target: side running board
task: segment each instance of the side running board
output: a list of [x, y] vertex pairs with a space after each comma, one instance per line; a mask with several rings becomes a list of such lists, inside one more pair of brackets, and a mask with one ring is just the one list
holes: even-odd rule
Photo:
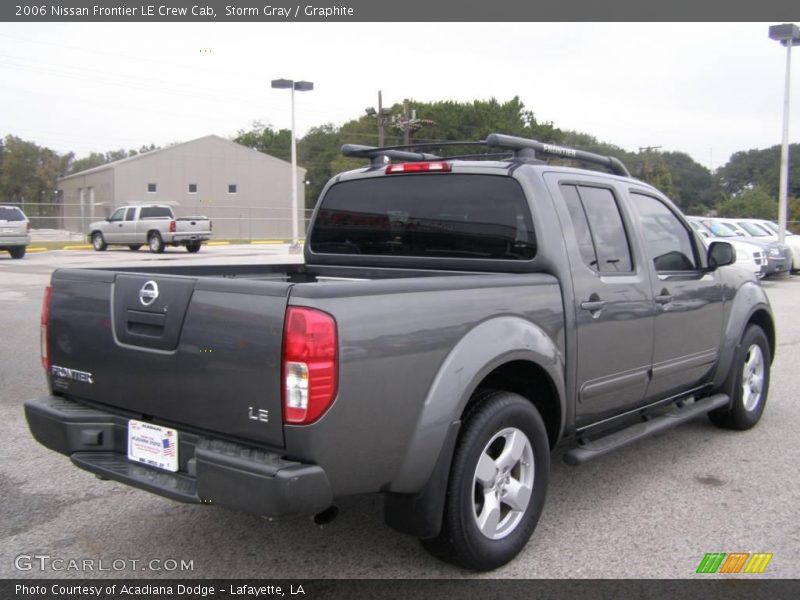
[[697, 416], [728, 405], [731, 398], [725, 394], [716, 394], [685, 405], [679, 405], [665, 413], [646, 421], [631, 426], [603, 437], [590, 441], [586, 441], [565, 453], [564, 458], [565, 463], [575, 466], [582, 464], [592, 459], [645, 438], [659, 433], [692, 419]]

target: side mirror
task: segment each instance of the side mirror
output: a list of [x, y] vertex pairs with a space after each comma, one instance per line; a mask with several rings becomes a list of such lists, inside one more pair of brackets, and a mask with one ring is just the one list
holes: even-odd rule
[[729, 242], [717, 241], [711, 243], [708, 249], [707, 256], [707, 262], [709, 270], [713, 271], [720, 267], [730, 265], [735, 263], [736, 256], [736, 252], [734, 248]]

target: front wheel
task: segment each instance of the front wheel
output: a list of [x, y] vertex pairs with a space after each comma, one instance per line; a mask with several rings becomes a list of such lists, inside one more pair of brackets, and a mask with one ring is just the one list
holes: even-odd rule
[[95, 251], [105, 251], [107, 248], [107, 244], [104, 239], [102, 232], [96, 232], [92, 234], [92, 245]]
[[537, 410], [526, 398], [510, 392], [482, 392], [473, 399], [473, 404], [464, 418], [450, 473], [442, 529], [438, 537], [421, 542], [434, 556], [472, 570], [483, 571], [499, 567], [513, 559], [526, 544], [536, 526], [544, 504], [549, 475], [549, 445], [545, 426]]
[[709, 415], [710, 420], [717, 426], [730, 429], [743, 430], [750, 429], [758, 423], [765, 407], [769, 387], [771, 358], [769, 342], [763, 330], [758, 325], [751, 325], [746, 330], [739, 345], [736, 349], [733, 363], [723, 389], [731, 396], [731, 404], [727, 407], [713, 411]]
[[152, 232], [148, 238], [148, 246], [151, 253], [159, 254], [164, 252], [165, 246], [163, 240], [158, 232]]

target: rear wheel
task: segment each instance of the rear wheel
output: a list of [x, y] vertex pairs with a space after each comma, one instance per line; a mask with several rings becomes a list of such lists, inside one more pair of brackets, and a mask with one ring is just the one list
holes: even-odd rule
[[100, 232], [96, 232], [92, 234], [92, 245], [95, 251], [105, 251], [107, 248], [107, 243], [105, 242], [103, 234]]
[[190, 244], [186, 244], [186, 248], [189, 253], [196, 253], [200, 251], [201, 245], [200, 243], [188, 243]]
[[148, 238], [148, 246], [151, 253], [163, 253], [165, 248], [163, 240], [159, 232], [152, 232]]
[[131, 244], [130, 246], [129, 244], [129, 249], [132, 251], [138, 251], [142, 246], [142, 244]]
[[735, 352], [734, 360], [723, 388], [731, 397], [731, 403], [728, 407], [708, 413], [710, 420], [719, 427], [740, 430], [750, 429], [758, 423], [765, 407], [769, 387], [771, 358], [769, 342], [763, 330], [758, 325], [751, 325], [746, 329], [741, 341]]
[[537, 410], [527, 399], [511, 392], [482, 392], [474, 398], [472, 407], [465, 416], [454, 457], [449, 480], [442, 529], [438, 537], [421, 542], [435, 556], [469, 569], [481, 571], [497, 568], [514, 558], [524, 547], [536, 526], [544, 503], [549, 473], [549, 446], [545, 426]]
[[20, 259], [24, 257], [26, 253], [26, 246], [19, 246], [15, 247], [9, 249], [9, 252], [13, 260], [14, 259]]

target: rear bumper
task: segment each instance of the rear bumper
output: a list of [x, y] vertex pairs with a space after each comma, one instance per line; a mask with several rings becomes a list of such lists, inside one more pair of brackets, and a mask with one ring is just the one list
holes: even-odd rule
[[0, 247], [7, 247], [26, 246], [30, 244], [30, 236], [26, 235], [0, 235]]
[[179, 244], [183, 244], [193, 242], [200, 242], [207, 241], [211, 239], [211, 233], [175, 233], [172, 237], [172, 243]]
[[173, 473], [135, 463], [127, 459], [127, 418], [95, 409], [56, 396], [49, 396], [25, 402], [25, 415], [34, 438], [48, 448], [68, 456], [76, 466], [100, 476], [182, 502], [216, 504], [247, 513], [271, 517], [316, 514], [331, 506], [333, 501], [328, 478], [320, 466], [285, 460], [280, 454], [179, 431], [179, 472]]

